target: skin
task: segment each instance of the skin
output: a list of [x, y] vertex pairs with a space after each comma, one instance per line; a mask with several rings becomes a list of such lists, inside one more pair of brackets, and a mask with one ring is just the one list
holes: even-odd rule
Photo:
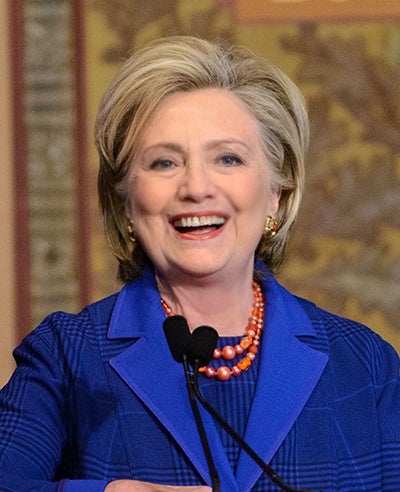
[[[188, 320], [191, 327], [207, 324], [218, 327], [219, 335], [242, 335], [252, 308], [253, 296], [251, 285], [255, 250], [262, 234], [266, 215], [274, 216], [278, 210], [280, 191], [271, 187], [268, 164], [261, 146], [256, 122], [242, 102], [227, 90], [207, 89], [172, 95], [158, 107], [144, 133], [141, 145], [133, 160], [128, 183], [129, 202], [126, 209], [127, 217], [133, 221], [137, 237], [154, 265], [160, 293], [176, 313], [183, 314]], [[108, 485], [106, 491], [129, 492], [176, 491], [199, 492], [210, 491], [210, 487], [172, 487], [121, 479]], [[212, 222], [202, 227], [177, 229], [174, 224], [182, 225], [187, 218]], [[212, 225], [215, 220], [223, 224]]]

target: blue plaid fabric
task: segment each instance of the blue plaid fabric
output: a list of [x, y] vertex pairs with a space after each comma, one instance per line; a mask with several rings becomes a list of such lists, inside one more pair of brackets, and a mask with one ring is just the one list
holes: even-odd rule
[[[18, 366], [8, 385], [0, 393], [0, 491], [71, 491], [100, 492], [113, 479], [129, 478], [173, 485], [191, 485], [209, 483], [209, 474], [187, 396], [182, 366], [172, 359], [162, 331], [163, 312], [153, 275], [148, 270], [142, 279], [126, 285], [120, 293], [90, 306], [77, 315], [54, 313], [26, 338], [14, 353]], [[290, 485], [320, 491], [400, 491], [400, 403], [399, 362], [396, 352], [372, 331], [356, 323], [325, 312], [307, 301], [293, 297], [269, 275], [262, 284], [267, 302], [264, 334], [256, 374], [250, 377], [254, 385], [250, 393], [242, 383], [225, 386], [217, 403], [227, 419], [242, 432], [246, 441]], [[222, 492], [278, 491], [247, 455], [230, 444], [207, 413], [201, 409], [220, 479]]]
[[[199, 387], [202, 394], [209, 404], [215, 408], [218, 412], [239, 435], [244, 435], [255, 391], [257, 381], [259, 357], [256, 357], [251, 366], [242, 377], [232, 378], [222, 384], [215, 378], [209, 379], [204, 376], [199, 376]], [[235, 473], [240, 453], [240, 445], [220, 426], [218, 426], [219, 434], [230, 465]], [[228, 345], [234, 346], [239, 343], [242, 337], [219, 337], [218, 346], [221, 347]], [[216, 368], [227, 363], [223, 358], [212, 361], [212, 365]], [[234, 365], [232, 361], [230, 365]]]

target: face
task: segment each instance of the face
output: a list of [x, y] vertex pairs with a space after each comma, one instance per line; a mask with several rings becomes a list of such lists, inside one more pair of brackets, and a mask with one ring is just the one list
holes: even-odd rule
[[271, 189], [268, 164], [262, 150], [255, 120], [240, 100], [230, 92], [220, 89], [207, 89], [171, 95], [156, 110], [145, 130], [141, 144], [133, 160], [128, 182], [129, 202], [126, 213], [133, 221], [138, 239], [160, 275], [170, 280], [186, 276], [228, 275], [228, 279], [253, 272], [254, 253], [263, 231], [266, 215], [275, 215], [278, 209], [279, 191]]

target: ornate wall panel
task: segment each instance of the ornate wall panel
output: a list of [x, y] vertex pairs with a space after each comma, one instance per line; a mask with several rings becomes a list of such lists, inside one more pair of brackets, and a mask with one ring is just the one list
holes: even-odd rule
[[[30, 270], [27, 265], [26, 275], [30, 275], [30, 315], [33, 326], [50, 312], [59, 309], [77, 311], [79, 304], [77, 221], [77, 182], [75, 122], [75, 94], [71, 16], [71, 2], [58, 0], [46, 1], [26, 0], [23, 4], [24, 87], [25, 91], [23, 104], [25, 109], [24, 125], [26, 133], [26, 177], [27, 181], [29, 236], [20, 240], [19, 247], [24, 248], [30, 237]], [[23, 326], [21, 332], [32, 327]], [[24, 270], [24, 265], [18, 264], [18, 268]]]
[[[204, 1], [154, 0], [124, 2], [116, 0], [91, 0], [87, 10], [89, 86], [89, 102], [91, 122], [101, 94], [124, 58], [140, 44], [159, 35], [193, 33], [210, 38], [221, 37], [246, 45], [270, 59], [292, 76], [307, 98], [312, 126], [312, 138], [307, 167], [308, 183], [302, 209], [292, 240], [286, 264], [280, 275], [281, 280], [295, 293], [310, 298], [325, 308], [368, 324], [400, 348], [400, 92], [400, 4], [392, 0], [371, 1], [350, 0], [339, 2], [331, 0], [229, 0]], [[93, 260], [97, 289], [94, 296], [99, 297], [116, 288], [114, 277], [116, 267], [103, 243], [101, 228], [94, 226]], [[96, 157], [92, 152], [91, 165], [94, 173], [97, 166]]]

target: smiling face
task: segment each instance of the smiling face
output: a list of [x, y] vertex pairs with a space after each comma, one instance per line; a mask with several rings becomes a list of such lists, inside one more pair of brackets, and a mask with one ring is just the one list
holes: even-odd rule
[[187, 276], [201, 276], [227, 274], [229, 278], [252, 275], [255, 250], [262, 234], [266, 215], [275, 215], [278, 209], [279, 191], [271, 189], [268, 165], [261, 147], [256, 122], [241, 101], [230, 92], [220, 89], [205, 89], [186, 93], [178, 93], [167, 98], [157, 109], [144, 132], [140, 147], [135, 155], [128, 180], [129, 203], [127, 207], [127, 214], [133, 221], [138, 239], [160, 275], [171, 281]]

